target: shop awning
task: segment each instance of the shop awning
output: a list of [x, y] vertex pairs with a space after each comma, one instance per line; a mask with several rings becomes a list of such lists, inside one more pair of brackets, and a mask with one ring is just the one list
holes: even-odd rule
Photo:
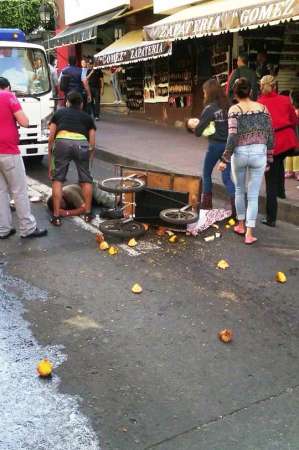
[[232, 32], [249, 28], [255, 28], [259, 26], [272, 25], [293, 19], [295, 20], [299, 19], [299, 0], [235, 0], [231, 1], [223, 0], [210, 0], [199, 5], [187, 8], [183, 10], [144, 28], [147, 38], [151, 40], [164, 39], [174, 40], [191, 38], [223, 33], [227, 31]]
[[139, 62], [166, 56], [171, 55], [172, 51], [172, 44], [168, 41], [143, 41], [143, 30], [135, 30], [137, 31], [132, 31], [126, 34], [121, 38], [97, 54], [95, 56], [95, 65], [102, 68], [107, 67], [116, 66]]
[[63, 46], [71, 45], [76, 44], [83, 42], [88, 41], [97, 37], [97, 27], [104, 25], [114, 19], [120, 16], [128, 8], [121, 8], [100, 16], [68, 27], [53, 38], [46, 42], [46, 46], [47, 50], [49, 50]]

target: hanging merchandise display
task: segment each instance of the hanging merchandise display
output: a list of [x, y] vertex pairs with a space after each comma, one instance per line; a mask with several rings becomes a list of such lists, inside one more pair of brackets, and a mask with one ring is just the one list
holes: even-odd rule
[[125, 72], [126, 99], [127, 107], [131, 110], [136, 110], [134, 111], [142, 110], [144, 106], [144, 100], [143, 96], [144, 86], [144, 72], [142, 64], [134, 64], [136, 65], [126, 67]]

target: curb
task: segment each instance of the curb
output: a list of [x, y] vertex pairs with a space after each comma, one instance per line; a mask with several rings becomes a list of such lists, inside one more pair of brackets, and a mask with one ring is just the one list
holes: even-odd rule
[[[116, 154], [108, 150], [97, 147], [96, 150], [99, 159], [109, 163], [148, 169], [149, 170], [159, 170], [163, 171], [168, 170], [171, 172], [176, 172], [174, 170], [160, 166], [153, 165], [149, 163], [143, 163], [142, 161]], [[299, 207], [290, 203], [285, 200], [278, 199], [278, 215], [277, 220], [289, 223], [294, 225], [299, 226]], [[227, 192], [222, 184], [213, 182], [213, 191], [215, 196], [222, 200], [227, 200]], [[266, 207], [266, 199], [265, 195], [261, 195], [259, 199], [259, 212], [265, 215]], [[185, 175], [193, 175], [189, 173]]]

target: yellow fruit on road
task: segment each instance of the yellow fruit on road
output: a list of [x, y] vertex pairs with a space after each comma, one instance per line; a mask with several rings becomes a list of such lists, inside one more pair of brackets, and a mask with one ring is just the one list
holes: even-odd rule
[[104, 251], [108, 249], [109, 249], [109, 245], [106, 241], [102, 241], [99, 245], [100, 250]]
[[108, 251], [109, 255], [110, 255], [112, 256], [117, 254], [119, 250], [118, 249], [117, 247], [113, 246], [111, 246]]
[[133, 238], [129, 240], [128, 245], [129, 247], [133, 247], [137, 246], [138, 242], [137, 244], [137, 241]]
[[166, 230], [166, 232], [165, 233], [170, 237], [175, 235], [175, 233], [170, 230]]
[[232, 227], [228, 224], [226, 224], [225, 227], [226, 229], [230, 229]]
[[232, 341], [233, 335], [232, 331], [228, 329], [224, 329], [218, 333], [218, 336], [221, 341], [225, 343], [228, 343]]
[[170, 243], [176, 243], [178, 239], [176, 235], [171, 235], [168, 240]]
[[228, 222], [229, 225], [232, 226], [236, 225], [236, 222], [232, 217]]
[[288, 280], [287, 279], [286, 275], [282, 272], [277, 272], [276, 275], [276, 281], [280, 283], [284, 283]]
[[217, 268], [224, 270], [228, 269], [230, 267], [227, 261], [225, 260], [220, 260], [217, 264]]
[[137, 283], [135, 283], [132, 288], [132, 292], [136, 294], [140, 294], [143, 290], [141, 286]]
[[50, 377], [52, 373], [53, 368], [53, 364], [46, 358], [45, 358], [38, 363], [37, 367], [37, 371], [40, 377]]

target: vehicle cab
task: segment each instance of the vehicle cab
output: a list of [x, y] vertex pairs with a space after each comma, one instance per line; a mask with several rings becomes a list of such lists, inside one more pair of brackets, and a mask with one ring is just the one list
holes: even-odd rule
[[52, 91], [50, 71], [44, 47], [26, 42], [25, 34], [21, 30], [13, 29], [0, 29], [0, 76], [7, 78], [11, 85], [11, 89], [18, 98], [25, 113], [29, 119], [29, 128], [19, 128], [20, 140], [20, 150], [23, 157], [38, 157], [42, 158], [47, 153], [48, 133], [48, 123], [54, 110], [54, 101], [52, 98]]

